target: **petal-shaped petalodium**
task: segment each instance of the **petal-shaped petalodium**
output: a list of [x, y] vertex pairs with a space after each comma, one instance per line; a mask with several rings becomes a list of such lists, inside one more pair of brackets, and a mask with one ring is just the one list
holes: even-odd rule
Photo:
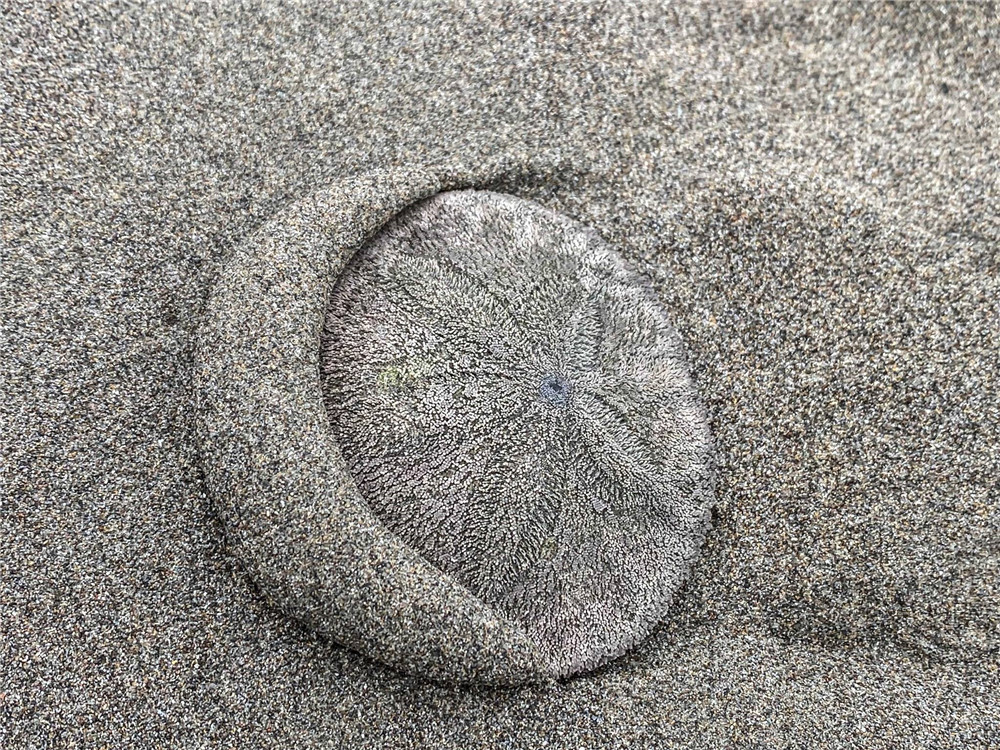
[[418, 171], [373, 172], [332, 186], [288, 207], [243, 241], [222, 272], [209, 300], [197, 350], [198, 438], [207, 482], [233, 551], [265, 593], [278, 607], [326, 636], [388, 664], [432, 678], [463, 682], [514, 683], [545, 677], [551, 670], [518, 625], [499, 615], [452, 578], [439, 571], [382, 525], [359, 495], [330, 428], [320, 386], [320, 337], [331, 286], [352, 254], [400, 209], [442, 187], [435, 176]]

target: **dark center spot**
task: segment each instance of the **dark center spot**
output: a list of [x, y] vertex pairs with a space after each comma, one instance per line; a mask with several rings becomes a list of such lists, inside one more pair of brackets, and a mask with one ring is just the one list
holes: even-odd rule
[[539, 387], [539, 394], [542, 400], [556, 406], [564, 406], [568, 399], [570, 391], [570, 386], [568, 382], [564, 377], [554, 374], [550, 374], [543, 378]]

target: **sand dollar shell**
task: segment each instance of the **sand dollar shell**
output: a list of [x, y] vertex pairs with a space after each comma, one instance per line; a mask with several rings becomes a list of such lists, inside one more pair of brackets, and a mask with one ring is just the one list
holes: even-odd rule
[[693, 385], [681, 340], [649, 284], [591, 229], [527, 200], [487, 191], [464, 190], [440, 193], [401, 212], [355, 255], [334, 285], [327, 313], [322, 352], [323, 392], [334, 434], [364, 500], [390, 531], [504, 617], [516, 622], [546, 659], [548, 674], [566, 675], [592, 668], [624, 652], [659, 623], [701, 545], [713, 500], [712, 443], [705, 412]]

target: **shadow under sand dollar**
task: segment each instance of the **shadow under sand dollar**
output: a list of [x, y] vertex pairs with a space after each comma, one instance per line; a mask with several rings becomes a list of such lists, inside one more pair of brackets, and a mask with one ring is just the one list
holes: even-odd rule
[[[280, 213], [240, 246], [212, 293], [198, 349], [199, 441], [209, 487], [234, 552], [271, 602], [320, 634], [404, 671], [437, 680], [465, 683], [514, 684], [562, 676], [597, 666], [624, 652], [656, 626], [684, 578], [707, 529], [713, 482], [711, 437], [679, 341], [650, 287], [590, 230], [525, 200], [482, 192], [443, 193], [390, 220], [400, 210], [442, 189], [448, 180], [425, 171], [366, 174], [315, 194]], [[320, 335], [326, 315], [325, 394], [320, 382]], [[389, 226], [344, 270], [352, 256], [389, 221]]]

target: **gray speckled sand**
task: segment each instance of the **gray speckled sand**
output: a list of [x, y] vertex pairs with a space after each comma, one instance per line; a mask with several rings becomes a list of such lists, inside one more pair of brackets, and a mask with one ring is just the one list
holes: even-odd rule
[[[192, 4], [48, 6], [24, 2], [0, 10], [0, 337], [5, 355], [0, 379], [0, 747], [907, 747], [990, 748], [1000, 744], [1000, 452], [998, 442], [1000, 70], [997, 11], [993, 5], [715, 3], [524, 10], [520, 5], [359, 7]], [[195, 441], [194, 340], [208, 293], [222, 261], [279, 210], [331, 183], [370, 169], [440, 165], [457, 182], [526, 196], [590, 225], [651, 278], [686, 344], [720, 451], [719, 502], [704, 554], [663, 627], [636, 651], [592, 675], [521, 689], [470, 689], [425, 683], [323, 642], [275, 610], [229, 553], [207, 495]]]

